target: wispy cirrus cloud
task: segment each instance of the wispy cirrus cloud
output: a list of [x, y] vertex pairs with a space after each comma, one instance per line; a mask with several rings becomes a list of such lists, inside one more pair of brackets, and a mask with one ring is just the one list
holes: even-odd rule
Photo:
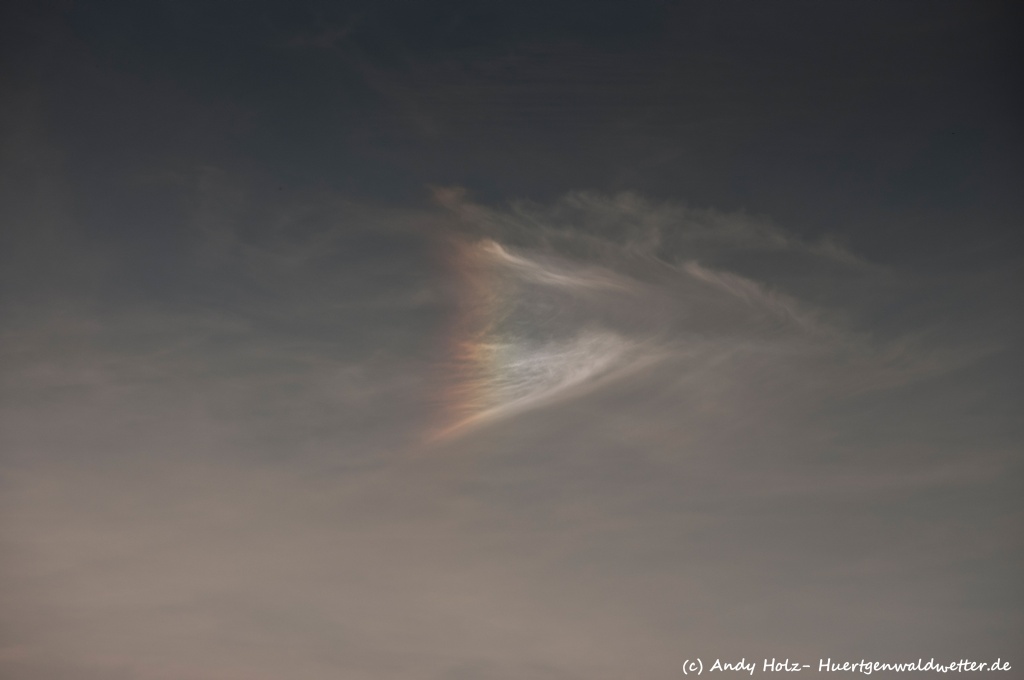
[[[472, 293], [461, 304], [463, 321], [454, 328], [457, 422], [477, 424], [549, 403], [556, 394], [581, 396], [582, 384], [607, 385], [590, 380], [563, 380], [564, 376], [629, 375], [627, 368], [661, 363], [685, 374], [690, 365], [729, 367], [741, 361], [772, 361], [774, 357], [808, 364], [806, 386], [817, 385], [837, 396], [858, 393], [871, 386], [890, 387], [942, 373], [990, 350], [980, 345], [967, 354], [916, 346], [905, 337], [877, 339], [857, 326], [857, 308], [838, 297], [827, 305], [820, 304], [820, 291], [855, 280], [865, 288], [886, 287], [898, 295], [899, 280], [826, 239], [811, 244], [777, 227], [744, 217], [656, 204], [633, 194], [609, 198], [586, 193], [572, 194], [548, 207], [520, 203], [503, 210], [472, 203], [460, 188], [435, 189], [436, 200], [459, 220], [455, 226], [470, 244], [457, 247], [462, 264], [459, 287]], [[780, 258], [768, 281], [735, 270], [757, 272], [775, 257]], [[606, 350], [596, 353], [571, 349], [583, 339]], [[807, 273], [792, 279], [784, 265], [815, 274], [809, 289]], [[597, 343], [596, 337], [615, 338], [615, 342]]]

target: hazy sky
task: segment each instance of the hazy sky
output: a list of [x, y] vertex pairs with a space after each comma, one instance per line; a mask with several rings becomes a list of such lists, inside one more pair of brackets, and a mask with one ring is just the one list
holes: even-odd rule
[[647, 2], [131, 1], [9, 3], [0, 17], [0, 678], [32, 680], [679, 680], [686, 659], [912, 660], [1007, 659], [1024, 679], [1024, 474], [1022, 400], [1024, 162], [1021, 12], [1016, 2]]

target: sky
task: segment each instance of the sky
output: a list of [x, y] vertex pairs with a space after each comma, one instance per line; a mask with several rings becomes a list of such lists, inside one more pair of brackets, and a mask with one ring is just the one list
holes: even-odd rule
[[1024, 678], [1024, 478], [1022, 398], [1024, 163], [1021, 8], [1011, 1], [611, 1], [44, 1], [6, 3], [0, 19], [0, 677], [31, 680], [678, 680], [690, 661], [781, 661], [1010, 661], [1006, 678]]

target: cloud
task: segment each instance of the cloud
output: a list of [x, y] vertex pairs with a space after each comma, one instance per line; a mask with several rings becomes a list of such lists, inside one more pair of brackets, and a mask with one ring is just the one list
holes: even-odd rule
[[433, 190], [436, 201], [460, 217], [467, 228], [489, 234], [499, 240], [545, 247], [589, 257], [607, 257], [616, 251], [639, 256], [648, 256], [668, 264], [677, 265], [689, 260], [725, 259], [747, 253], [766, 255], [792, 253], [846, 268], [869, 268], [869, 263], [842, 246], [835, 237], [823, 237], [815, 241], [808, 241], [769, 222], [743, 213], [727, 213], [713, 209], [692, 208], [680, 203], [669, 202], [657, 203], [631, 192], [608, 195], [585, 191], [571, 192], [548, 206], [529, 201], [513, 201], [504, 212], [473, 203], [462, 188], [450, 187]]
[[[720, 365], [723, 373], [746, 363], [771, 372], [783, 361], [793, 375], [779, 375], [795, 400], [800, 393], [839, 400], [872, 390], [894, 389], [956, 369], [993, 351], [986, 342], [967, 348], [924, 347], [907, 335], [886, 335], [857, 325], [865, 320], [863, 302], [838, 295], [826, 306], [820, 305], [821, 292], [857, 288], [897, 296], [905, 289], [898, 276], [865, 262], [826, 239], [812, 245], [776, 227], [745, 217], [657, 204], [631, 194], [609, 198], [587, 193], [572, 194], [547, 207], [518, 203], [503, 211], [471, 202], [461, 188], [435, 189], [435, 200], [456, 217], [462, 243], [454, 245], [458, 288], [468, 292], [461, 302], [461, 321], [454, 326], [451, 400], [455, 407], [443, 431], [452, 432], [550, 404], [553, 398], [578, 398], [610, 383], [595, 376], [622, 378], [657, 363], [681, 378]], [[770, 275], [761, 281], [730, 268]]]
[[514, 253], [493, 240], [487, 240], [480, 245], [487, 255], [510, 269], [527, 282], [569, 289], [603, 289], [627, 291], [636, 287], [631, 282], [608, 271], [588, 270], [582, 267], [571, 268], [567, 262], [546, 266], [541, 262], [534, 261]]
[[[963, 289], [961, 303], [913, 276], [843, 257], [744, 216], [721, 213], [710, 222], [677, 205], [586, 192], [544, 205], [481, 206], [456, 189], [438, 192], [445, 209], [397, 210], [349, 203], [324, 194], [265, 199], [246, 180], [210, 169], [198, 171], [190, 245], [178, 264], [190, 287], [105, 298], [103, 306], [54, 306], [2, 326], [0, 569], [0, 673], [50, 680], [61, 677], [188, 678], [512, 678], [677, 678], [681, 661], [693, 654], [797, 655], [933, 653], [936, 646], [968, 654], [1006, 654], [1017, 626], [1014, 601], [994, 589], [1016, 579], [1015, 481], [1011, 326], [983, 326], [1002, 278]], [[983, 339], [934, 331], [962, 324], [999, 329]], [[887, 317], [888, 305], [921, 310], [915, 322]], [[447, 427], [456, 435], [424, 443], [424, 435]], [[955, 604], [987, 598], [982, 611]]]
[[630, 313], [635, 305], [656, 303], [656, 293], [646, 285], [602, 267], [582, 265], [553, 255], [515, 249], [489, 239], [457, 245], [454, 268], [459, 274], [457, 286], [464, 292], [457, 321], [453, 324], [449, 343], [452, 348], [449, 384], [446, 388], [449, 416], [436, 435], [445, 438], [489, 422], [595, 389], [615, 376], [623, 376], [655, 360], [660, 354], [653, 336], [657, 329], [657, 315], [638, 316]]

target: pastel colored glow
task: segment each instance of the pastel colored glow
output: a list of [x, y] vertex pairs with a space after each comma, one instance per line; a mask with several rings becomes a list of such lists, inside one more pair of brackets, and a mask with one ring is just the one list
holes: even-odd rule
[[559, 305], [568, 307], [575, 291], [622, 288], [625, 284], [603, 273], [558, 266], [516, 254], [490, 239], [478, 243], [457, 245], [453, 265], [461, 295], [459, 316], [451, 332], [444, 402], [444, 421], [434, 436], [444, 438], [564, 397], [583, 383], [610, 370], [632, 344], [616, 334], [595, 325], [568, 328], [559, 314]]

